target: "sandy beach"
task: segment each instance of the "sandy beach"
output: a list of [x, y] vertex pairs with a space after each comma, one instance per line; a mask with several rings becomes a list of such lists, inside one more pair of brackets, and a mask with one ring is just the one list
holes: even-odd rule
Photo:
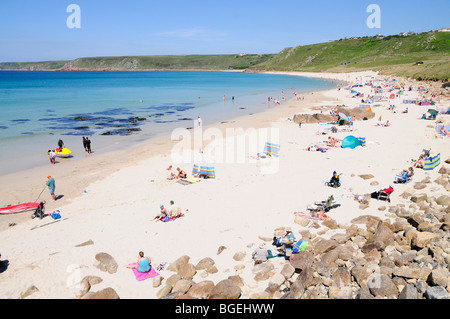
[[[218, 271], [213, 274], [198, 270], [192, 281], [210, 280], [215, 283], [237, 274], [244, 280], [241, 299], [248, 299], [254, 292], [267, 287], [267, 282], [253, 280], [251, 252], [261, 243], [270, 250], [275, 228], [292, 227], [297, 239], [305, 228], [294, 222], [294, 212], [305, 211], [308, 205], [327, 199], [331, 194], [338, 199], [339, 207], [329, 212], [329, 217], [343, 226], [362, 214], [385, 218], [386, 211], [377, 209], [387, 203], [374, 201], [363, 211], [353, 197], [353, 193], [364, 194], [373, 192], [392, 184], [395, 175], [411, 165], [411, 159], [417, 159], [423, 149], [431, 149], [433, 154], [440, 153], [443, 160], [450, 157], [450, 137], [435, 136], [435, 121], [419, 120], [429, 107], [402, 103], [403, 99], [421, 98], [420, 93], [414, 90], [392, 100], [384, 100], [373, 104], [374, 119], [354, 121], [352, 132], [339, 132], [332, 135], [340, 140], [349, 135], [366, 138], [366, 146], [353, 149], [331, 148], [326, 153], [305, 151], [307, 147], [327, 141], [330, 125], [293, 123], [292, 116], [301, 113], [326, 113], [342, 103], [348, 108], [358, 107], [361, 102], [346, 89], [349, 85], [387, 77], [371, 72], [342, 74], [282, 73], [294, 75], [315, 76], [347, 82], [342, 88], [299, 95], [261, 113], [251, 114], [220, 123], [203, 127], [204, 132], [214, 128], [224, 133], [229, 129], [275, 129], [279, 136], [280, 158], [251, 160], [248, 153], [244, 163], [215, 163], [216, 178], [185, 186], [166, 179], [166, 167], [180, 167], [190, 174], [195, 160], [183, 163], [173, 162], [172, 152], [179, 141], [163, 136], [143, 142], [126, 149], [98, 155], [94, 154], [80, 160], [41, 167], [0, 177], [2, 187], [1, 206], [46, 199], [46, 213], [60, 209], [62, 219], [55, 221], [49, 216], [42, 219], [30, 219], [31, 212], [0, 216], [1, 260], [8, 260], [9, 266], [0, 275], [0, 299], [17, 299], [32, 286], [38, 289], [26, 298], [35, 299], [76, 299], [79, 283], [85, 276], [98, 276], [104, 280], [91, 288], [94, 292], [111, 286], [122, 299], [157, 299], [158, 292], [173, 272], [168, 269], [158, 271], [163, 279], [161, 287], [153, 287], [153, 280], [137, 281], [126, 265], [136, 261], [138, 252], [142, 251], [151, 258], [154, 266], [166, 262], [170, 264], [180, 257], [188, 256], [194, 265], [207, 256], [213, 259]], [[168, 207], [171, 200], [181, 207], [185, 216], [166, 223], [152, 220], [162, 203]], [[101, 252], [109, 254], [118, 262], [117, 272], [111, 274], [97, 269], [95, 255]], [[390, 202], [409, 204], [400, 194], [411, 188], [411, 184], [396, 184]], [[342, 186], [336, 190], [325, 186], [323, 181], [329, 179], [334, 170], [341, 174]], [[53, 202], [45, 186], [47, 173], [55, 177], [57, 201]], [[416, 169], [414, 180], [419, 181], [429, 176], [434, 181], [439, 172]], [[277, 167], [274, 173], [262, 173], [267, 165], [272, 165], [275, 160]], [[269, 261], [279, 268], [286, 263], [281, 257]], [[444, 187], [435, 187], [432, 195], [449, 193]], [[358, 88], [363, 94], [373, 94], [369, 85]], [[416, 88], [419, 83], [402, 79], [406, 88], [411, 84]], [[343, 229], [325, 231], [323, 236], [330, 236]], [[448, 106], [448, 100], [442, 99], [435, 107]], [[389, 119], [390, 127], [378, 126], [380, 116], [384, 124]], [[390, 104], [396, 104], [397, 113], [388, 109]], [[312, 232], [320, 232], [325, 228], [307, 228]], [[364, 174], [374, 175], [371, 179], [360, 178]], [[218, 249], [222, 246], [227, 247], [218, 255]], [[401, 113], [407, 106], [409, 113]], [[238, 252], [245, 257], [236, 258]]]

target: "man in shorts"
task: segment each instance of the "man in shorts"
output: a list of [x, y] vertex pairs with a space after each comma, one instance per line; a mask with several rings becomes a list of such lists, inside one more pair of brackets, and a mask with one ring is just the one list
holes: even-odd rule
[[48, 189], [53, 201], [56, 201], [55, 194], [55, 179], [49, 175], [47, 175], [47, 180], [46, 184], [48, 187]]

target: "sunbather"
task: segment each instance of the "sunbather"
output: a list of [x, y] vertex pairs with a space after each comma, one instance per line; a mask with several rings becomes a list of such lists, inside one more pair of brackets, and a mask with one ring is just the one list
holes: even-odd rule
[[407, 181], [409, 171], [406, 169], [404, 169], [400, 174], [396, 175], [394, 179], [394, 183], [405, 182]]
[[450, 131], [445, 130], [445, 125], [442, 125], [440, 131], [442, 134], [446, 135], [450, 135]]
[[136, 268], [137, 271], [142, 273], [149, 272], [151, 269], [151, 260], [149, 257], [145, 257], [144, 254], [144, 252], [140, 251], [138, 257], [137, 263], [132, 265], [128, 265], [127, 268]]
[[394, 189], [393, 185], [389, 185], [389, 187], [381, 190], [380, 191], [371, 193], [371, 198], [376, 198], [377, 200], [379, 196], [382, 195], [388, 196], [393, 193]]
[[422, 155], [420, 155], [418, 160], [414, 162], [413, 167], [416, 168], [423, 168], [425, 164], [425, 157]]
[[172, 170], [172, 165], [171, 165], [166, 169], [167, 173], [167, 179], [170, 180], [174, 179], [176, 176], [176, 175]]
[[179, 168], [177, 168], [178, 173], [177, 178], [187, 178], [187, 176], [186, 172], [182, 170]]
[[160, 213], [155, 216], [153, 220], [161, 220], [166, 217], [167, 217], [168, 213], [165, 207], [163, 206], [165, 205], [160, 205]]

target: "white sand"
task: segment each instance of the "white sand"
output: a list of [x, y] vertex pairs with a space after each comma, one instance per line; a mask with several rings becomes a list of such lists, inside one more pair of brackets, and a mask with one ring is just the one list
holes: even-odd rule
[[[186, 254], [194, 265], [204, 257], [211, 257], [216, 263], [219, 273], [206, 275], [202, 270], [194, 277], [194, 281], [211, 280], [216, 283], [238, 273], [245, 281], [242, 298], [248, 298], [254, 291], [262, 291], [267, 285], [267, 281], [258, 283], [253, 280], [251, 253], [264, 238], [273, 238], [275, 228], [290, 226], [297, 237], [304, 228], [294, 222], [294, 211], [305, 211], [308, 204], [326, 199], [331, 194], [338, 198], [341, 206], [329, 212], [329, 216], [344, 226], [357, 216], [369, 214], [384, 218], [387, 211], [379, 211], [378, 207], [388, 204], [371, 200], [369, 207], [362, 211], [352, 197], [352, 193], [368, 193], [388, 186], [399, 171], [408, 167], [411, 159], [417, 158], [423, 148], [431, 148], [434, 155], [439, 151], [443, 159], [450, 157], [449, 138], [434, 138], [434, 121], [417, 120], [429, 107], [408, 105], [409, 114], [393, 113], [386, 109], [389, 102], [382, 102], [380, 107], [372, 107], [376, 115], [373, 120], [355, 122], [353, 133], [342, 132], [332, 135], [341, 139], [348, 135], [366, 137], [368, 146], [351, 149], [334, 148], [325, 153], [304, 151], [306, 147], [326, 140], [329, 135], [316, 135], [330, 125], [304, 124], [300, 127], [287, 119], [307, 108], [313, 114], [312, 108], [344, 104], [350, 107], [359, 105], [360, 99], [352, 99], [349, 90], [334, 90], [305, 95], [305, 101], [291, 100], [264, 113], [245, 116], [225, 123], [209, 126], [223, 128], [278, 128], [281, 147], [278, 171], [274, 174], [261, 174], [261, 167], [274, 159], [261, 160], [255, 163], [216, 163], [216, 180], [204, 180], [197, 184], [186, 186], [165, 179], [165, 169], [169, 164], [178, 165], [171, 160], [171, 150], [178, 142], [165, 137], [146, 142], [130, 149], [100, 156], [92, 156], [76, 162], [40, 168], [0, 177], [2, 192], [2, 203], [14, 204], [34, 200], [44, 186], [45, 175], [50, 174], [56, 178], [56, 193], [65, 195], [62, 199], [52, 203], [47, 190], [39, 198], [47, 200], [47, 213], [57, 209], [61, 210], [62, 220], [39, 228], [53, 220], [48, 216], [44, 220], [30, 219], [31, 212], [12, 216], [0, 216], [0, 236], [2, 260], [8, 259], [10, 264], [6, 271], [0, 274], [0, 298], [17, 298], [33, 284], [40, 290], [28, 298], [74, 298], [77, 284], [84, 276], [97, 275], [104, 281], [90, 289], [94, 292], [107, 287], [115, 289], [121, 298], [155, 298], [159, 288], [152, 288], [152, 279], [141, 282], [136, 281], [131, 271], [124, 266], [135, 261], [140, 249], [152, 258], [154, 267], [163, 262], [171, 262]], [[162, 203], [168, 206], [170, 199], [187, 211], [185, 217], [166, 223], [152, 221]], [[108, 274], [94, 267], [95, 255], [100, 252], [107, 252], [120, 264], [117, 273]], [[323, 74], [319, 76], [355, 82], [362, 77], [369, 79], [374, 73], [364, 72], [351, 74]], [[331, 177], [333, 169], [342, 174], [342, 187], [335, 189], [325, 187], [322, 181]], [[398, 196], [406, 190], [412, 188], [411, 184], [396, 185], [392, 198], [392, 205], [399, 203], [410, 204]], [[438, 175], [437, 170], [426, 172], [417, 169], [413, 182], [419, 181], [428, 175], [434, 180]], [[401, 99], [418, 96], [418, 92], [406, 92], [404, 96], [392, 102], [402, 111], [406, 106], [401, 103]], [[375, 127], [379, 115], [392, 123], [391, 127]], [[233, 255], [239, 251], [247, 252], [243, 261], [234, 261]], [[178, 164], [190, 174], [193, 162]], [[281, 257], [269, 261], [277, 266], [284, 265]], [[363, 181], [359, 174], [373, 174], [373, 179]], [[164, 269], [160, 273], [166, 279], [174, 273]], [[81, 247], [74, 247], [91, 239], [94, 244]], [[228, 247], [217, 256], [219, 246]], [[236, 271], [235, 266], [246, 265], [242, 271]], [[445, 193], [444, 189], [436, 188], [435, 194]], [[359, 90], [367, 94], [371, 88], [365, 87]], [[372, 181], [377, 181], [379, 186], [370, 186]], [[8, 227], [9, 222], [15, 222], [16, 226]], [[267, 241], [266, 248], [275, 248]], [[290, 73], [294, 75], [312, 75], [303, 73]]]

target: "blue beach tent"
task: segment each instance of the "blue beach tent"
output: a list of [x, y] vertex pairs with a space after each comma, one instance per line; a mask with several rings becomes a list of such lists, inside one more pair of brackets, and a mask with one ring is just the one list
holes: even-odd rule
[[358, 146], [361, 146], [361, 140], [351, 135], [346, 137], [342, 140], [341, 147], [344, 148], [349, 148], [353, 149]]

